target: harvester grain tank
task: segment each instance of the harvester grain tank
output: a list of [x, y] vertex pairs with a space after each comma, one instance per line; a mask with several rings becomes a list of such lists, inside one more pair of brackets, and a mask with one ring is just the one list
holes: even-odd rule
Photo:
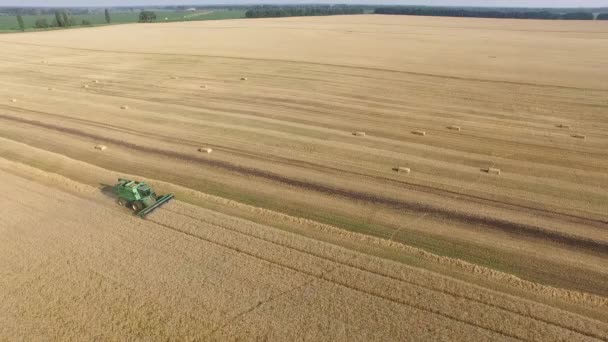
[[174, 194], [168, 194], [158, 197], [151, 187], [143, 182], [138, 182], [131, 180], [123, 179], [119, 178], [119, 183], [114, 186], [114, 191], [118, 197], [118, 205], [130, 207], [136, 214], [142, 218], [169, 201], [174, 198]]

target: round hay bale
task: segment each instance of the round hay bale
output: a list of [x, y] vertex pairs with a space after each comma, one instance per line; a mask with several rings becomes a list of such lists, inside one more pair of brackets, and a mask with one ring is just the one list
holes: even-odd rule
[[83, 85], [83, 89], [84, 87], [85, 89], [90, 87], [88, 86], [90, 85]]
[[393, 169], [393, 170], [399, 173], [403, 173], [408, 174], [411, 172], [411, 169], [406, 167], [399, 166], [394, 168]]
[[51, 91], [55, 90], [55, 88], [51, 87], [49, 87], [48, 90]]
[[95, 80], [92, 82], [96, 83], [100, 83], [100, 81], [99, 80]]
[[497, 168], [491, 167], [486, 168], [481, 170], [489, 174], [499, 175], [501, 174], [501, 170]]
[[244, 81], [248, 80], [248, 78], [246, 77], [241, 77], [241, 80]]
[[103, 145], [96, 145], [94, 148], [98, 150], [103, 151], [107, 149], [107, 146]]
[[208, 87], [207, 85], [201, 85], [200, 88], [205, 89], [209, 88]]
[[586, 139], [586, 135], [579, 134], [575, 134], [571, 136], [574, 138], [585, 140]]
[[11, 98], [11, 102], [13, 102], [13, 103], [18, 101], [16, 100], [18, 99], [13, 98], [12, 100]]
[[364, 136], [362, 137], [366, 136], [366, 133], [361, 131], [360, 131], [356, 132], [353, 132], [352, 135], [357, 136]]
[[125, 105], [121, 106], [120, 108], [124, 110], [129, 109], [129, 107]]
[[170, 78], [174, 80], [177, 80], [179, 78], [176, 76], [171, 76]]
[[213, 150], [210, 148], [199, 148], [198, 151], [201, 152], [208, 153], [208, 154], [212, 152]]

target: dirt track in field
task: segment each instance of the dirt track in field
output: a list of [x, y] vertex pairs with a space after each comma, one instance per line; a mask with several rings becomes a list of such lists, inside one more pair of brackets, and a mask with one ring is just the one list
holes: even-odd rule
[[[39, 332], [67, 338], [86, 331], [116, 330], [116, 335], [150, 333], [139, 337], [188, 336], [221, 340], [254, 336], [282, 340], [303, 336], [312, 340], [324, 333], [333, 340], [399, 340], [419, 334], [435, 340], [454, 330], [453, 339], [553, 340], [559, 337], [606, 339], [605, 312], [608, 277], [608, 101], [607, 47], [596, 43], [608, 34], [600, 23], [483, 20], [369, 16], [123, 25], [124, 26], [1, 36], [0, 48], [11, 53], [0, 57], [0, 182], [19, 200], [3, 209], [10, 219], [0, 229], [8, 250], [0, 256], [0, 265], [11, 277], [0, 285], [19, 294], [7, 307], [14, 313], [29, 312], [37, 305], [46, 305], [48, 320]], [[158, 211], [144, 224], [113, 205], [114, 199], [95, 190], [113, 183], [120, 174], [149, 179], [161, 191], [176, 192], [180, 200]], [[582, 325], [566, 327], [566, 320], [522, 317], [489, 300], [470, 297], [477, 285], [497, 300], [504, 297], [556, 317], [570, 311]], [[91, 328], [86, 317], [98, 313], [81, 302], [48, 302], [67, 278], [81, 295], [92, 294], [95, 305], [111, 305], [99, 325]], [[139, 275], [135, 265], [121, 264], [120, 254], [129, 260], [141, 253], [154, 258], [171, 257], [160, 269], [173, 268], [174, 279], [156, 272], [151, 262]], [[23, 303], [38, 290], [25, 285], [35, 273], [46, 277], [46, 297]], [[36, 252], [12, 243], [22, 229], [24, 244], [34, 246], [48, 237], [60, 251], [40, 247]], [[33, 190], [42, 202], [58, 197], [48, 210], [18, 192], [15, 183]], [[445, 280], [460, 290], [439, 295], [428, 284]], [[28, 321], [19, 322], [0, 316], [16, 328], [0, 330], [0, 335], [17, 336]], [[418, 292], [404, 283], [399, 275], [429, 280]], [[94, 252], [75, 266], [59, 264], [88, 248]], [[22, 252], [26, 256], [18, 273], [12, 273], [8, 260]], [[68, 237], [87, 240], [88, 231], [102, 237], [78, 248]], [[65, 219], [65, 225], [38, 237], [43, 222], [58, 226]], [[215, 251], [210, 264], [196, 253], [211, 246]], [[29, 265], [44, 259], [57, 276]], [[64, 330], [53, 326], [59, 318], [74, 324]], [[429, 321], [428, 328], [395, 322]], [[502, 169], [499, 176], [481, 171], [488, 166]], [[125, 326], [116, 326], [117, 317], [132, 315]], [[396, 166], [410, 167], [410, 175], [393, 172]], [[99, 219], [84, 225], [88, 209]], [[449, 307], [471, 306], [466, 316]], [[212, 290], [194, 287], [210, 278]], [[96, 143], [109, 146], [103, 153], [92, 149]], [[211, 155], [197, 152], [199, 147], [213, 147]], [[114, 290], [120, 299], [112, 302], [105, 296]], [[379, 276], [370, 266], [391, 270]], [[75, 184], [50, 180], [64, 176]], [[103, 261], [116, 263], [116, 270], [106, 268]], [[413, 130], [426, 130], [426, 137], [412, 134]], [[354, 131], [366, 131], [366, 137], [352, 136]], [[258, 229], [274, 237], [264, 241]], [[71, 312], [83, 312], [82, 317], [66, 317]], [[476, 316], [490, 306], [488, 317]]]

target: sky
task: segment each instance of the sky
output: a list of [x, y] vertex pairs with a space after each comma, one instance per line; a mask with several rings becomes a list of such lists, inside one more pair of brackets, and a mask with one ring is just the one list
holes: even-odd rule
[[60, 6], [131, 6], [154, 5], [170, 5], [199, 4], [203, 5], [216, 4], [250, 4], [265, 3], [270, 4], [275, 3], [344, 3], [361, 4], [359, 3], [372, 4], [398, 4], [448, 6], [485, 6], [508, 7], [608, 7], [608, 0], [0, 0], [0, 6], [43, 6], [47, 7]]

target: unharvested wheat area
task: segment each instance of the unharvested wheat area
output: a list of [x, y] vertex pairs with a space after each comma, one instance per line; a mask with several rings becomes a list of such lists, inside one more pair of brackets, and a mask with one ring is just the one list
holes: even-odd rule
[[[0, 35], [0, 314], [0, 340], [112, 340], [407, 341], [433, 340], [608, 341], [608, 43], [608, 26], [601, 22], [566, 22], [361, 15], [349, 16], [121, 25], [86, 29]], [[175, 199], [142, 219], [119, 205], [109, 189], [120, 177], [144, 180], [160, 193], [174, 193]]]

